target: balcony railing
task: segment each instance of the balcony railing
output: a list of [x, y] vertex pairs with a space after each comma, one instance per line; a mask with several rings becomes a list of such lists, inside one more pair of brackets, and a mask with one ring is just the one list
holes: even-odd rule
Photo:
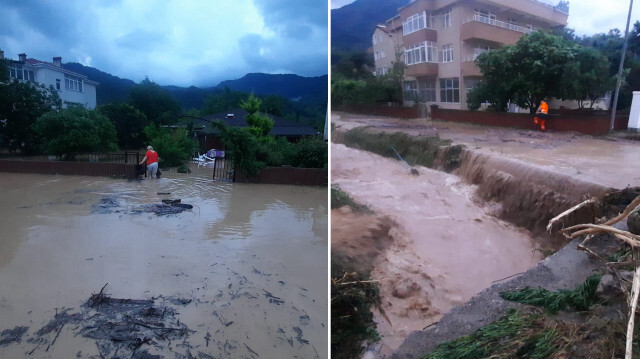
[[528, 34], [534, 31], [532, 29], [520, 26], [505, 22], [497, 20], [485, 16], [475, 15], [462, 23], [465, 24], [474, 21], [483, 23], [494, 26], [516, 31], [521, 33]]

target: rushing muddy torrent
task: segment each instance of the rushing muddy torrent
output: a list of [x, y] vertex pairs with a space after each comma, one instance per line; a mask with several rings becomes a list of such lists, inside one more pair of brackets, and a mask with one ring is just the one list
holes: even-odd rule
[[327, 227], [326, 188], [218, 183], [211, 180], [210, 169], [193, 167], [190, 175], [165, 172], [160, 180], [131, 181], [97, 178], [16, 174], [1, 174], [4, 224], [0, 230], [0, 284], [3, 290], [0, 300], [0, 357], [66, 358], [135, 357], [199, 358], [220, 357], [327, 357]]
[[[442, 165], [455, 158], [458, 167], [452, 174], [423, 167], [410, 167], [395, 159], [387, 158], [334, 143], [332, 147], [332, 183], [350, 195], [357, 202], [367, 206], [380, 216], [387, 216], [396, 224], [388, 231], [394, 242], [375, 261], [371, 279], [379, 281], [382, 304], [389, 321], [376, 312], [376, 320], [382, 340], [371, 353], [377, 357], [385, 357], [400, 346], [410, 332], [422, 329], [436, 322], [453, 307], [461, 304], [491, 285], [522, 273], [534, 266], [548, 253], [561, 248], [567, 242], [546, 236], [544, 229], [549, 219], [566, 209], [582, 201], [584, 194], [601, 197], [609, 188], [578, 180], [572, 180], [520, 162], [464, 149], [455, 154], [443, 152], [437, 162]], [[349, 241], [359, 230], [357, 225], [351, 228], [352, 234], [332, 232], [332, 243]], [[591, 210], [585, 210], [568, 219], [567, 223], [585, 221], [598, 215]], [[332, 223], [340, 216], [342, 222], [348, 222], [349, 212], [332, 211]]]

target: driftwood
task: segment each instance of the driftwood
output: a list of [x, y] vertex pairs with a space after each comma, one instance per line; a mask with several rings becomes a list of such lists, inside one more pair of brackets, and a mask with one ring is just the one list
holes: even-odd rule
[[[640, 236], [627, 231], [612, 227], [612, 225], [621, 221], [627, 217], [640, 205], [640, 196], [638, 196], [626, 207], [624, 211], [615, 217], [608, 220], [601, 224], [594, 224], [590, 223], [571, 226], [560, 231], [564, 236], [571, 239], [585, 235], [587, 236], [582, 244], [578, 245], [578, 249], [582, 250], [601, 261], [608, 267], [611, 272], [621, 279], [614, 263], [607, 262], [593, 251], [586, 247], [586, 243], [594, 234], [601, 233], [609, 233], [631, 247], [636, 261], [632, 262], [636, 267], [633, 279], [631, 291], [626, 293], [629, 305], [629, 318], [627, 329], [625, 359], [632, 359], [632, 350], [633, 336], [638, 299], [640, 295], [640, 266], [637, 261], [640, 245]], [[554, 224], [564, 217], [580, 208], [594, 202], [589, 199], [553, 218], [546, 228], [550, 232]]]
[[563, 212], [550, 220], [546, 229], [547, 229], [548, 232], [551, 232], [554, 224], [558, 223], [561, 219], [576, 211], [581, 208], [589, 205], [593, 206], [597, 204], [598, 202], [595, 198], [590, 198], [575, 206]]

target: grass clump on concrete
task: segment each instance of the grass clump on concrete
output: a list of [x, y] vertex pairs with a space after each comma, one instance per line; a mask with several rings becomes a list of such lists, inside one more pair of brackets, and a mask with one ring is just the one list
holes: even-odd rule
[[398, 158], [394, 150], [411, 166], [418, 165], [428, 167], [433, 167], [434, 161], [440, 147], [450, 145], [452, 141], [446, 140], [442, 140], [436, 136], [431, 137], [415, 136], [410, 136], [402, 132], [390, 133], [379, 132], [377, 133], [372, 132], [366, 127], [359, 127], [348, 131], [344, 135], [344, 143], [346, 146], [368, 151], [387, 157]]
[[591, 305], [598, 303], [598, 299], [596, 295], [596, 291], [602, 275], [596, 274], [591, 276], [575, 290], [562, 290], [554, 292], [541, 288], [534, 288], [528, 287], [518, 291], [505, 292], [501, 292], [500, 295], [503, 299], [541, 307], [550, 313], [555, 313], [568, 307], [571, 307], [578, 311], [584, 311], [589, 309]]
[[546, 326], [543, 317], [536, 313], [523, 313], [511, 308], [508, 313], [497, 321], [487, 325], [470, 335], [439, 345], [434, 351], [423, 359], [467, 359], [496, 358], [546, 358], [563, 347], [563, 341], [558, 334], [556, 328]]

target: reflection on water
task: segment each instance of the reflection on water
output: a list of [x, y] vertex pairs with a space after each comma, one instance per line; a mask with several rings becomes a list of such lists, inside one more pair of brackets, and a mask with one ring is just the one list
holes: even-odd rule
[[[130, 181], [117, 179], [0, 173], [3, 224], [0, 228], [0, 286], [2, 293], [0, 304], [0, 331], [18, 326], [30, 326], [28, 335], [32, 335], [54, 315], [57, 308], [76, 308], [107, 282], [110, 294], [117, 298], [145, 299], [161, 296], [179, 296], [193, 299], [193, 303], [180, 309], [181, 320], [197, 333], [189, 337], [189, 344], [200, 352], [215, 356], [244, 356], [241, 337], [262, 357], [327, 357], [327, 189], [292, 186], [234, 184], [211, 181], [211, 169], [192, 167], [192, 174], [165, 172], [159, 180]], [[47, 355], [54, 357], [75, 356], [79, 350], [86, 356], [98, 355], [95, 343], [69, 332], [59, 338]], [[158, 216], [152, 213], [135, 214], [132, 210], [146, 204], [159, 203], [163, 199], [178, 199], [195, 207], [178, 215]], [[34, 347], [25, 342], [0, 348], [0, 357], [20, 357]], [[237, 352], [224, 354], [204, 339], [207, 332], [223, 342], [236, 343]], [[110, 198], [118, 205], [107, 214], [96, 212], [93, 207], [104, 198]], [[305, 339], [293, 346], [277, 337], [295, 336], [299, 329]], [[229, 327], [222, 327], [212, 310], [235, 322]], [[283, 300], [283, 304], [273, 304], [263, 295], [266, 291]]]

